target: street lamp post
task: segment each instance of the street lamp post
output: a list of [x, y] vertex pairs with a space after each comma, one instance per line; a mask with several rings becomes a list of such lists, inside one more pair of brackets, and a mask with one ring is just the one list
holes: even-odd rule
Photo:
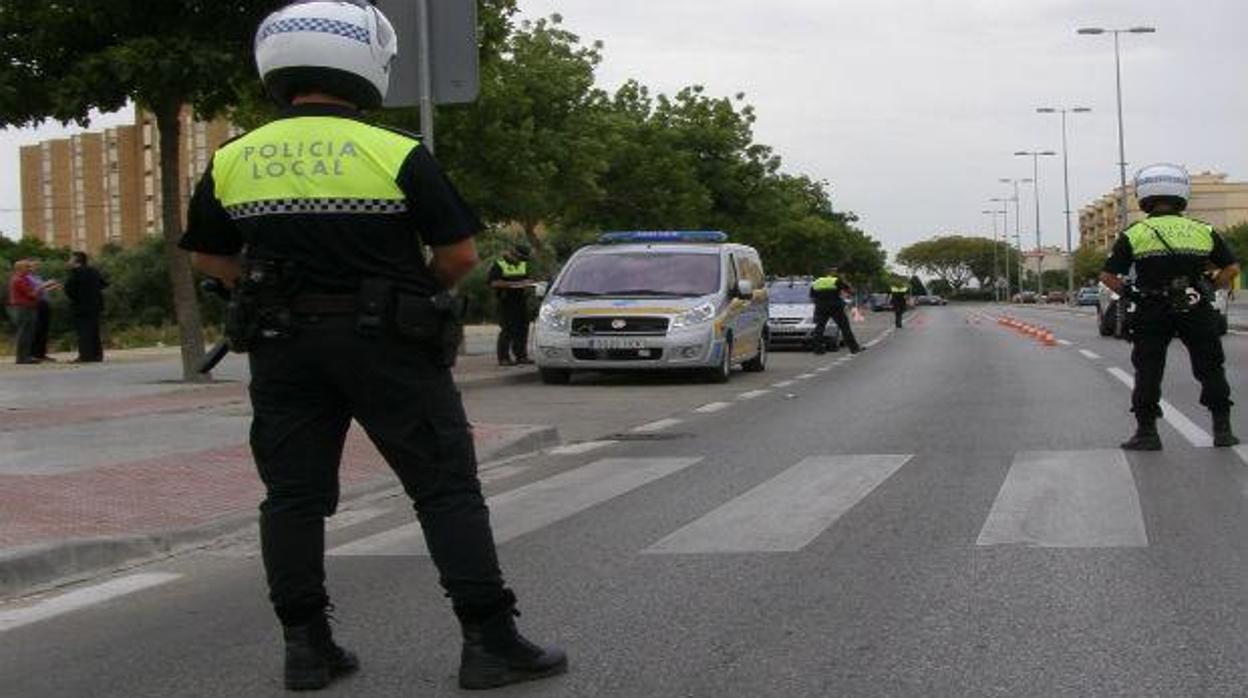
[[1067, 113], [1088, 113], [1092, 110], [1085, 107], [1063, 108], [1042, 107], [1037, 108], [1037, 112], [1042, 114], [1061, 113], [1063, 174], [1065, 198], [1065, 211], [1066, 244], [1068, 275], [1068, 295], [1073, 297], [1074, 289], [1074, 262], [1072, 242], [1070, 195], [1068, 159]]
[[[1010, 270], [1009, 253], [1010, 247], [1008, 229], [1008, 203], [1010, 199], [1006, 197], [994, 197], [989, 199], [989, 201], [1001, 207], [999, 211], [994, 209], [994, 227], [995, 225], [995, 214], [1002, 214], [1001, 241], [1005, 243], [1004, 258], [1004, 273], [1006, 284], [1004, 291], [1004, 300], [1009, 302], [1009, 286]], [[994, 251], [994, 260], [996, 256]]]
[[1035, 211], [1035, 226], [1036, 248], [1038, 256], [1037, 295], [1043, 296], [1043, 252], [1040, 223], [1040, 207], [1038, 177], [1038, 157], [1043, 156], [1055, 156], [1056, 152], [1049, 150], [1034, 150], [1030, 151], [1016, 151], [1015, 156], [1031, 156], [1033, 160], [1033, 188]]
[[1121, 73], [1120, 42], [1119, 35], [1124, 33], [1139, 34], [1156, 33], [1156, 28], [1144, 26], [1138, 26], [1126, 29], [1083, 28], [1077, 29], [1077, 34], [1084, 35], [1100, 35], [1108, 33], [1113, 34], [1115, 58], [1118, 132], [1120, 181], [1119, 214], [1119, 230], [1125, 230], [1127, 225], [1127, 210], [1128, 202], [1127, 197], [1125, 143], [1123, 124], [1123, 115]]
[[[1015, 241], [1021, 253], [1021, 211], [1018, 184], [1033, 181], [1028, 178], [1018, 179], [1000, 178], [998, 182], [1013, 185], [1013, 197], [1003, 201], [1012, 201], [1015, 205]], [[1008, 301], [1010, 288], [1010, 250], [1008, 230], [1008, 206], [1006, 206], [1006, 230], [1003, 236], [1007, 242], [1006, 259], [1006, 278], [1007, 282], [1006, 295]], [[1019, 290], [1022, 291], [1022, 272], [1020, 259], [1017, 271], [1019, 282]]]
[[993, 292], [994, 302], [999, 302], [999, 296], [998, 279], [997, 275], [998, 269], [997, 240], [998, 231], [997, 226], [997, 211], [993, 210], [981, 210], [982, 214], [992, 216], [993, 235], [992, 239], [993, 257], [992, 273], [993, 277]]

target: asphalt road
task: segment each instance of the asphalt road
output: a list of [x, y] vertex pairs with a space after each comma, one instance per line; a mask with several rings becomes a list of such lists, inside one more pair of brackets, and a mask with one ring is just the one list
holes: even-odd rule
[[[667, 379], [603, 378], [560, 388], [530, 382], [467, 394], [472, 417], [497, 422], [489, 410], [523, 410], [529, 421], [559, 420], [570, 446], [495, 466], [485, 473], [504, 569], [521, 599], [521, 628], [535, 639], [565, 645], [573, 666], [565, 677], [495, 691], [504, 696], [1226, 696], [1248, 695], [1248, 451], [1197, 447], [1209, 426], [1181, 347], [1172, 356], [1164, 393], [1182, 430], [1164, 425], [1162, 453], [1126, 454], [1114, 447], [1132, 427], [1122, 370], [1131, 371], [1125, 343], [1098, 338], [1089, 319], [1031, 308], [1014, 312], [1050, 326], [1066, 344], [1050, 348], [997, 325], [992, 307], [924, 308], [862, 356], [781, 354], [765, 375], [738, 375], [725, 387]], [[210, 550], [147, 565], [18, 607], [0, 607], [0, 694], [7, 696], [281, 696], [279, 633], [267, 607], [253, 541], [242, 535]], [[329, 568], [341, 641], [361, 654], [364, 670], [325, 693], [345, 696], [456, 695], [457, 630], [399, 496], [357, 502], [335, 519]], [[1226, 340], [1232, 383], [1241, 396], [1248, 338]], [[82, 596], [85, 608], [44, 618]], [[1248, 433], [1243, 410], [1234, 415], [1239, 432]]]

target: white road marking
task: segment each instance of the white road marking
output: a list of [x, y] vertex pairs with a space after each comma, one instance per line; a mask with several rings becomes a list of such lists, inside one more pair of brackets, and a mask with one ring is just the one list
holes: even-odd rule
[[484, 483], [488, 483], [503, 479], [529, 470], [532, 466], [512, 465], [503, 465], [483, 471], [478, 478]]
[[1005, 545], [1063, 548], [1144, 547], [1148, 542], [1137, 490], [1126, 456], [1120, 449], [1058, 452], [1031, 452], [1017, 454], [1007, 477], [980, 533], [977, 546]]
[[816, 374], [810, 373], [806, 373], [797, 376], [796, 379], [799, 380], [805, 380], [816, 377]]
[[1062, 339], [1058, 339], [1056, 340], [1059, 345], [1066, 346], [1072, 346], [1072, 342]]
[[325, 531], [334, 531], [343, 529], [390, 513], [393, 509], [379, 508], [342, 509], [325, 522]]
[[742, 393], [737, 396], [739, 400], [751, 400], [771, 393], [771, 390], [762, 389], [758, 390], [755, 390]]
[[[1212, 435], [1197, 425], [1166, 400], [1162, 399], [1159, 404], [1163, 412], [1163, 419], [1184, 436], [1192, 446], [1199, 448], [1213, 447]], [[1112, 367], [1107, 370], [1118, 379], [1130, 388], [1134, 389], [1134, 377], [1118, 367]]]
[[1248, 445], [1238, 445], [1233, 447], [1233, 449], [1240, 458], [1246, 464], [1248, 464]]
[[642, 552], [664, 554], [770, 552], [794, 552], [800, 550], [861, 501], [911, 459], [912, 455], [845, 455], [810, 457], [655, 543]]
[[771, 384], [773, 388], [785, 388], [791, 386], [796, 382], [793, 380], [787, 380], [779, 382]]
[[1098, 360], [1102, 358], [1102, 357], [1094, 352], [1084, 349], [1078, 351], [1085, 357], [1092, 360]]
[[712, 402], [697, 408], [692, 411], [704, 414], [709, 414], [721, 411], [732, 406], [732, 403], [724, 402]]
[[616, 441], [610, 440], [603, 440], [599, 441], [589, 441], [578, 443], [563, 445], [550, 449], [548, 453], [552, 455], [578, 455], [590, 452], [617, 443]]
[[164, 573], [145, 573], [118, 578], [96, 585], [74, 590], [36, 603], [32, 605], [0, 611], [0, 632], [8, 631], [18, 627], [42, 621], [173, 581], [180, 578], [180, 574]]
[[[492, 497], [487, 501], [491, 514], [495, 541], [500, 544], [556, 523], [590, 508], [682, 470], [701, 461], [700, 457], [686, 458], [607, 458]], [[419, 524], [411, 523], [339, 546], [329, 551], [330, 556], [386, 555], [395, 556], [427, 555]]]
[[817, 373], [823, 373], [828, 371], [831, 370], [831, 366], [824, 366], [826, 367], [821, 367], [817, 369], [816, 370]]
[[659, 420], [633, 428], [631, 431], [637, 433], [651, 433], [661, 431], [673, 426], [679, 425], [683, 421], [679, 419], [669, 418]]

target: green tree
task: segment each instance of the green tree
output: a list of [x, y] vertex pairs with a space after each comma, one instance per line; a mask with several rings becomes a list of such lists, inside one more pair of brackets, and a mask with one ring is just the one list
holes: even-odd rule
[[1077, 250], [1074, 257], [1075, 284], [1079, 286], [1095, 283], [1104, 265], [1107, 255], [1102, 251], [1090, 245], [1084, 245]]
[[96, 0], [89, 2], [48, 2], [44, 0], [7, 0], [0, 14], [0, 51], [7, 59], [6, 69], [0, 75], [0, 126], [36, 124], [48, 118], [87, 125], [91, 110], [116, 111], [131, 101], [154, 114], [159, 132], [163, 238], [172, 295], [181, 336], [184, 380], [199, 380], [195, 369], [203, 353], [203, 332], [189, 260], [175, 245], [181, 233], [179, 203], [180, 110], [189, 103], [200, 116], [211, 117], [235, 102], [241, 85], [255, 85], [250, 43], [259, 20], [284, 0], [163, 0], [159, 2], [135, 2], [131, 0]]
[[1220, 232], [1234, 253], [1236, 257], [1243, 264], [1248, 265], [1248, 220], [1229, 227]]

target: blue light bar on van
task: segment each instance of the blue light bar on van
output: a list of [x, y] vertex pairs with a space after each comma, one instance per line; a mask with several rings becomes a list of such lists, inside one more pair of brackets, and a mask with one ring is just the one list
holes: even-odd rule
[[605, 233], [600, 236], [599, 242], [603, 244], [646, 243], [721, 243], [728, 240], [727, 234], [721, 231], [619, 231]]

